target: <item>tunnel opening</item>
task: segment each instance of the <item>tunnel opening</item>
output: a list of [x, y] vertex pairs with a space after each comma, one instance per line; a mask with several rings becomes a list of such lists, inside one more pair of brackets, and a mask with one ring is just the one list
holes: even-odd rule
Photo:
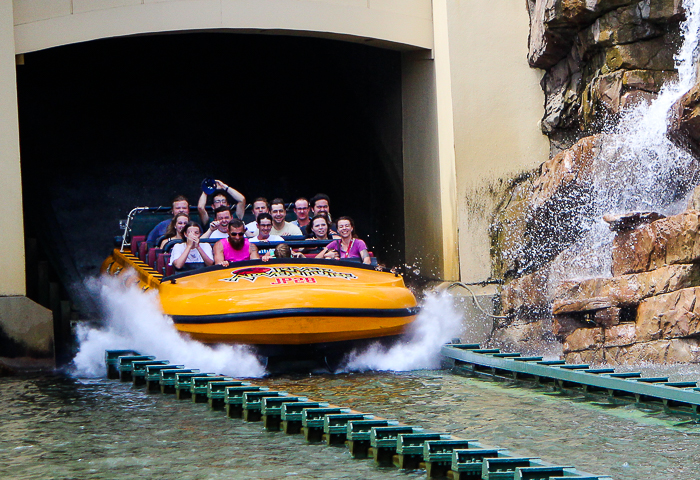
[[402, 135], [401, 53], [354, 43], [314, 38], [216, 33], [189, 33], [107, 39], [66, 46], [26, 54], [17, 71], [25, 234], [29, 248], [27, 271], [28, 293], [43, 305], [48, 297], [36, 285], [38, 264], [41, 278], [55, 279], [62, 320], [93, 315], [95, 310], [83, 286], [84, 279], [96, 275], [118, 232], [118, 222], [135, 206], [168, 205], [173, 196], [184, 193], [195, 206], [203, 177], [217, 177], [243, 193], [249, 203], [258, 196], [284, 198], [286, 203], [321, 192], [330, 195], [332, 216], [348, 215], [354, 218], [359, 234], [385, 265], [404, 264], [404, 217]]

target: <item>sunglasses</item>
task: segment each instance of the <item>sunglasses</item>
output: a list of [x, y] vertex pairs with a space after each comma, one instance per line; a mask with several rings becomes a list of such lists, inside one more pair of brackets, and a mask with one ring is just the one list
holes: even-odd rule
[[243, 236], [246, 234], [243, 232], [231, 232], [230, 231], [229, 236]]

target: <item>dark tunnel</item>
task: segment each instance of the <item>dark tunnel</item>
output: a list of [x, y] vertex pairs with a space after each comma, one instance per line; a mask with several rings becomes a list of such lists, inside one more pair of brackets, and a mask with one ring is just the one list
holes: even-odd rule
[[[81, 299], [82, 280], [98, 273], [101, 262], [111, 250], [119, 223], [133, 207], [167, 205], [174, 195], [184, 193], [195, 206], [203, 177], [217, 177], [242, 192], [249, 203], [257, 196], [282, 197], [288, 202], [322, 192], [330, 195], [332, 216], [349, 215], [355, 219], [358, 232], [383, 263], [400, 266], [404, 260], [401, 57], [399, 52], [345, 42], [312, 38], [221, 33], [193, 33], [143, 36], [95, 41], [26, 54], [24, 64], [17, 67], [25, 228], [25, 238], [37, 245], [27, 258], [45, 258], [79, 312], [88, 308]], [[28, 295], [36, 277], [28, 265]]]

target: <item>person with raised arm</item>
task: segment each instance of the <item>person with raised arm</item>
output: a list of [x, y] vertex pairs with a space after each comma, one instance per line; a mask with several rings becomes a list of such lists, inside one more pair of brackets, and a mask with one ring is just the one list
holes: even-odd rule
[[[212, 207], [215, 211], [220, 206], [230, 207], [227, 195], [230, 195], [232, 199], [236, 202], [235, 214], [239, 219], [243, 219], [246, 203], [246, 199], [241, 193], [229, 186], [219, 180], [214, 180], [216, 189], [213, 194], [212, 203]], [[203, 191], [199, 198], [198, 207], [198, 211], [202, 224], [206, 226], [209, 221], [209, 216], [206, 210], [207, 193]]]
[[220, 239], [224, 238], [228, 238], [228, 227], [229, 223], [233, 218], [229, 208], [225, 206], [220, 206], [214, 210], [215, 220], [211, 222], [208, 229], [202, 236], [202, 238]]
[[336, 259], [360, 258], [363, 264], [371, 264], [371, 259], [364, 241], [359, 239], [355, 231], [354, 221], [350, 217], [345, 216], [338, 218], [337, 222], [338, 228], [338, 232], [341, 238], [330, 243], [317, 255], [317, 258]]

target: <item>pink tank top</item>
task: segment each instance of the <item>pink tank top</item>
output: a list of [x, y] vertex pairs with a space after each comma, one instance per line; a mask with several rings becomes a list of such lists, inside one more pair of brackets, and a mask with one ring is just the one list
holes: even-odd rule
[[240, 250], [236, 250], [232, 248], [227, 238], [220, 241], [223, 246], [223, 250], [224, 260], [230, 262], [236, 262], [250, 260], [250, 244], [248, 238], [244, 238], [244, 247]]

